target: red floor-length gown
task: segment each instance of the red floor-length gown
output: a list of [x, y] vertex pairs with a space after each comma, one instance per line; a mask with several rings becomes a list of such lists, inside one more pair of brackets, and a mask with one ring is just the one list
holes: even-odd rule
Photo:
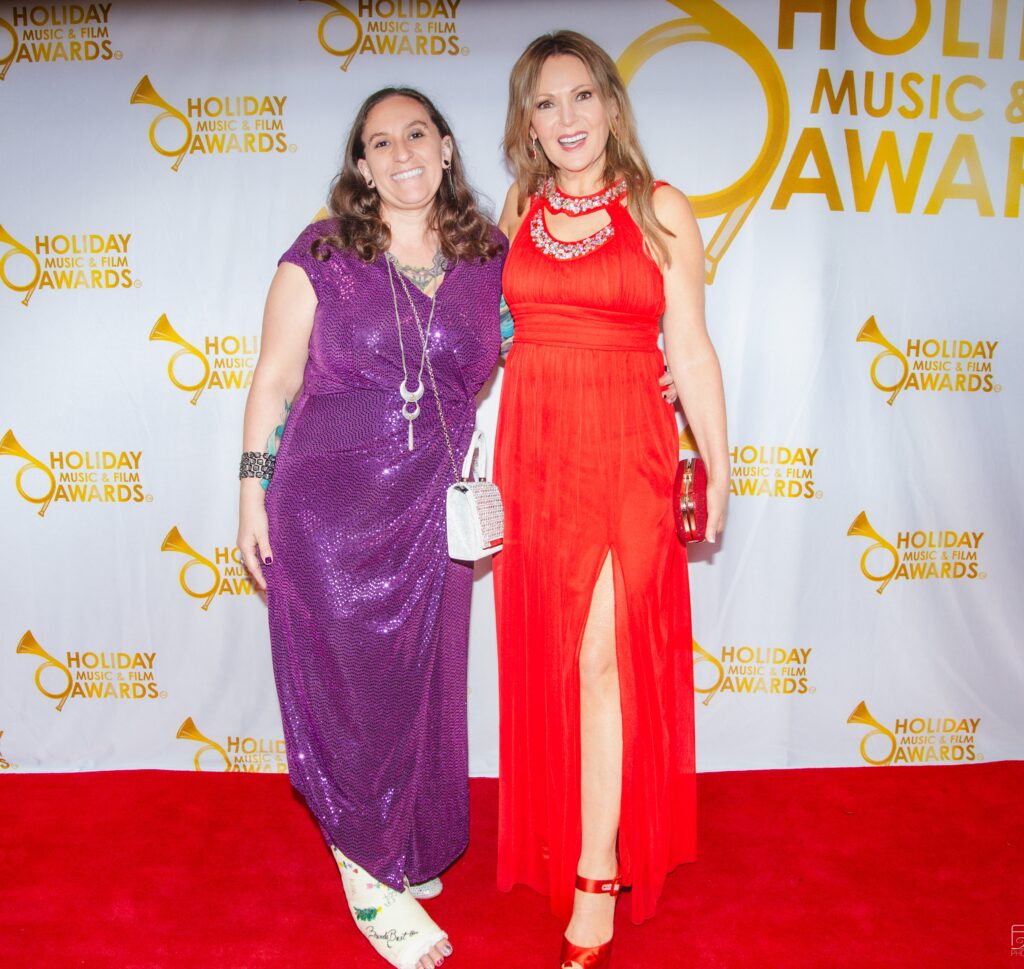
[[[505, 544], [494, 565], [499, 646], [500, 752], [498, 885], [504, 891], [521, 882], [551, 896], [552, 911], [568, 920], [581, 844], [579, 651], [596, 579], [609, 550], [613, 565], [616, 646], [621, 698], [624, 753], [619, 852], [624, 885], [631, 886], [631, 917], [637, 924], [652, 915], [668, 871], [696, 856], [693, 678], [687, 559], [675, 532], [672, 504], [679, 438], [672, 410], [662, 398], [659, 381], [665, 363], [657, 342], [665, 301], [662, 277], [625, 205], [622, 183], [583, 199], [561, 195], [551, 184], [532, 201], [504, 265], [503, 290], [515, 322], [514, 344], [507, 358], [498, 420], [495, 475], [505, 501]], [[580, 243], [562, 243], [551, 237], [544, 213], [582, 214], [598, 207], [606, 209], [611, 223]]]

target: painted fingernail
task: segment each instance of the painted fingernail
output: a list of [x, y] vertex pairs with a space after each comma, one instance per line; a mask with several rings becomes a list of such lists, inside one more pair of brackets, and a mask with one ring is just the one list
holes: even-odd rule
[[445, 942], [439, 947], [445, 956], [450, 956], [454, 950], [449, 942]]
[[272, 564], [272, 558], [268, 556], [264, 560], [264, 564], [268, 565]]

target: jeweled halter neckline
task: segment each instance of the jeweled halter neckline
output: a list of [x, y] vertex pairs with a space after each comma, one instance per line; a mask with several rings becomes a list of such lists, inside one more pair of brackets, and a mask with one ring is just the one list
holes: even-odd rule
[[530, 235], [535, 247], [543, 253], [559, 261], [565, 261], [580, 258], [599, 248], [615, 235], [614, 223], [610, 222], [591, 235], [575, 242], [564, 242], [553, 237], [548, 230], [544, 218], [544, 207], [554, 213], [562, 213], [573, 217], [608, 207], [627, 191], [626, 180], [621, 178], [598, 192], [585, 196], [570, 196], [559, 189], [553, 177], [549, 177], [542, 186], [539, 195], [541, 201], [529, 223]]
[[620, 178], [607, 187], [589, 195], [581, 196], [569, 195], [561, 190], [553, 177], [547, 177], [540, 194], [549, 210], [573, 216], [585, 214], [600, 208], [604, 208], [627, 192], [626, 178]]

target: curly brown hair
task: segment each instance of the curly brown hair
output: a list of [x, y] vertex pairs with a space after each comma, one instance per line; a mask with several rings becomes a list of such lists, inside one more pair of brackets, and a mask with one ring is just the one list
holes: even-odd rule
[[468, 182], [458, 148], [448, 122], [428, 97], [411, 87], [385, 87], [371, 94], [359, 108], [349, 132], [342, 168], [332, 181], [327, 208], [339, 221], [338, 232], [320, 238], [313, 244], [312, 252], [320, 260], [329, 259], [331, 248], [353, 251], [368, 264], [390, 247], [391, 230], [380, 214], [380, 196], [369, 186], [357, 167], [357, 161], [365, 158], [364, 129], [369, 112], [384, 100], [397, 96], [410, 98], [422, 105], [442, 137], [448, 136], [452, 142], [451, 164], [438, 189], [428, 224], [438, 235], [441, 252], [450, 260], [485, 261], [497, 255], [501, 249], [494, 225], [481, 211], [476, 194]]

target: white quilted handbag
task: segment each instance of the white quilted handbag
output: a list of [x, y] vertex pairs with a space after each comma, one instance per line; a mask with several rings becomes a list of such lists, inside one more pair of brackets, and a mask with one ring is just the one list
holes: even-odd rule
[[[487, 453], [484, 435], [480, 430], [475, 430], [463, 463], [461, 479], [447, 488], [446, 503], [447, 532], [449, 556], [455, 560], [475, 561], [501, 550], [503, 542], [504, 518], [500, 494], [496, 485], [486, 480]], [[469, 480], [472, 472], [475, 480]]]

